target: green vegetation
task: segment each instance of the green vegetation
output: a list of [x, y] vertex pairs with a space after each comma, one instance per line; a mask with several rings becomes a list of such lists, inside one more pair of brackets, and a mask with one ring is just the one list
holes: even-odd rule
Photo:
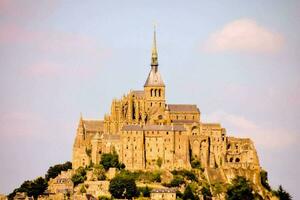
[[146, 171], [136, 171], [132, 172], [127, 170], [121, 170], [121, 171], [120, 175], [125, 176], [127, 176], [137, 181], [144, 182], [144, 183], [161, 182], [161, 172], [159, 171], [152, 171], [154, 172]]
[[82, 193], [86, 193], [86, 189], [84, 185], [81, 185], [80, 192], [80, 193], [84, 194]]
[[62, 171], [67, 171], [68, 169], [72, 169], [72, 163], [68, 161], [63, 164], [58, 164], [50, 167], [47, 172], [45, 176], [45, 177], [47, 181], [58, 176], [61, 172]]
[[139, 194], [143, 197], [150, 197], [150, 193], [151, 191], [149, 187], [147, 186], [145, 187], [140, 187], [138, 188]]
[[44, 193], [48, 186], [48, 181], [52, 178], [54, 178], [62, 172], [60, 171], [67, 171], [67, 170], [72, 168], [72, 164], [71, 162], [67, 162], [63, 164], [58, 164], [50, 167], [47, 172], [45, 176], [45, 178], [41, 177], [36, 178], [38, 179], [32, 180], [28, 180], [23, 182], [19, 188], [14, 189], [14, 191], [10, 194], [8, 195], [8, 199], [13, 199], [17, 192], [24, 192], [28, 195], [26, 196], [33, 196], [36, 200], [38, 196]]
[[94, 165], [94, 170], [93, 172], [94, 174], [97, 178], [97, 180], [104, 180], [106, 179], [105, 170], [103, 166], [98, 164], [96, 165]]
[[205, 200], [210, 200], [212, 197], [211, 190], [210, 192], [210, 187], [208, 185], [204, 185], [206, 186], [203, 186], [201, 190], [201, 194], [203, 195], [204, 199]]
[[198, 181], [198, 179], [196, 175], [193, 171], [185, 170], [174, 170], [170, 172], [174, 175], [179, 175], [183, 177], [188, 180], [194, 181]]
[[174, 175], [174, 176], [169, 185], [171, 187], [179, 187], [180, 185], [184, 183], [184, 178], [180, 175]]
[[269, 191], [271, 191], [271, 188], [268, 182], [268, 173], [264, 170], [263, 169], [260, 173], [261, 181], [261, 183], [264, 187], [265, 188]]
[[254, 198], [254, 194], [252, 186], [250, 182], [243, 177], [237, 176], [234, 180], [233, 178], [232, 184], [228, 187], [227, 194], [227, 200], [241, 200], [239, 199], [248, 200], [253, 200]]
[[119, 162], [118, 158], [118, 154], [115, 152], [111, 153], [106, 153], [101, 155], [101, 159], [100, 164], [105, 168], [103, 169], [107, 170], [112, 167], [120, 169], [124, 169], [125, 167], [125, 165], [124, 164]]
[[198, 196], [195, 195], [192, 190], [189, 184], [185, 189], [185, 190], [182, 197], [183, 200], [197, 200], [199, 199]]
[[98, 200], [110, 200], [111, 198], [107, 196], [100, 196], [99, 195]]
[[44, 178], [40, 177], [38, 177], [38, 178], [32, 181], [26, 180], [28, 181], [23, 182], [23, 183], [19, 188], [15, 189], [12, 193], [8, 195], [8, 199], [13, 199], [17, 192], [24, 192], [29, 196], [33, 196], [35, 200], [40, 195], [46, 190], [48, 186], [47, 182]]
[[287, 192], [285, 191], [281, 185], [280, 185], [278, 189], [278, 190], [272, 192], [281, 200], [292, 200], [292, 196]]
[[83, 167], [79, 167], [76, 171], [76, 172], [72, 177], [71, 179], [74, 184], [74, 186], [79, 185], [77, 184], [83, 183], [86, 179], [87, 178], [86, 175], [86, 171]]
[[120, 176], [117, 176], [110, 181], [109, 190], [109, 191], [115, 199], [116, 198], [126, 198], [130, 199], [133, 197], [134, 197], [138, 196], [138, 192], [135, 181], [133, 178], [126, 176], [122, 175], [118, 175]]
[[157, 166], [160, 168], [162, 165], [163, 160], [161, 159], [163, 158], [159, 157], [156, 162]]

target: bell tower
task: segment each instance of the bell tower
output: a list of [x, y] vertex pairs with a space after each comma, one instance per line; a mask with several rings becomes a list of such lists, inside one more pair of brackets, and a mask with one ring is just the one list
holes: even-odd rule
[[151, 63], [151, 69], [149, 73], [148, 77], [144, 85], [144, 89], [146, 100], [146, 106], [149, 110], [150, 109], [154, 107], [163, 108], [165, 107], [165, 85], [160, 74], [158, 70], [158, 56], [156, 42], [156, 31], [154, 26], [154, 33], [152, 50]]

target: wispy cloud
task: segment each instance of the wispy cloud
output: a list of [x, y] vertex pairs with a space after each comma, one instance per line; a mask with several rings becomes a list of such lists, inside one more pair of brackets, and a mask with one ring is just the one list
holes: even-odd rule
[[280, 34], [272, 31], [267, 28], [257, 24], [256, 21], [249, 19], [240, 19], [234, 21], [227, 24], [220, 30], [210, 35], [204, 47], [206, 51], [213, 52], [231, 51], [246, 52], [258, 52], [271, 53], [278, 52], [282, 47], [284, 43], [284, 37]]
[[272, 149], [279, 149], [288, 147], [288, 146], [296, 143], [296, 141], [300, 139], [296, 134], [287, 129], [278, 128], [270, 127], [263, 127], [258, 125], [252, 121], [240, 115], [230, 114], [223, 111], [216, 111], [206, 116], [206, 120], [210, 122], [220, 122], [227, 130], [227, 134], [233, 136], [250, 138], [254, 140], [255, 144], [265, 148]]

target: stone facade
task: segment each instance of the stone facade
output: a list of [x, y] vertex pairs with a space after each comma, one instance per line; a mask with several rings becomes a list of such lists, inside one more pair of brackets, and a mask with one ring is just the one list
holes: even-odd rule
[[199, 160], [202, 167], [206, 168], [215, 169], [219, 168], [226, 169], [238, 168], [239, 169], [260, 169], [258, 158], [253, 142], [249, 139], [228, 137], [225, 129], [220, 124], [214, 123], [206, 123], [201, 120], [201, 113], [197, 105], [191, 104], [168, 104], [165, 97], [166, 91], [166, 87], [160, 74], [158, 68], [158, 58], [156, 46], [156, 40], [154, 36], [154, 43], [152, 51], [151, 68], [143, 90], [132, 90], [120, 99], [115, 99], [112, 101], [110, 113], [105, 115], [103, 120], [90, 120], [80, 117], [73, 149], [73, 168], [77, 168], [81, 166], [87, 166], [91, 163], [99, 163], [103, 153], [108, 153], [114, 151], [118, 153], [120, 161], [124, 163], [127, 169], [132, 170], [139, 170], [160, 168], [165, 169], [178, 169], [182, 168], [189, 169], [191, 166], [191, 160]]
[[176, 189], [168, 188], [162, 188], [160, 189], [153, 189], [151, 192], [151, 196], [150, 194], [151, 200], [175, 200], [176, 198]]

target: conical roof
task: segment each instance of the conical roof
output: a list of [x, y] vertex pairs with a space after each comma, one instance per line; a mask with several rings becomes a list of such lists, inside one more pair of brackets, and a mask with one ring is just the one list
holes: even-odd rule
[[150, 71], [147, 79], [144, 85], [144, 87], [151, 86], [165, 86], [161, 76], [159, 72], [158, 71], [158, 57], [156, 41], [156, 32], [154, 28], [154, 34], [152, 50], [151, 63], [151, 71]]

